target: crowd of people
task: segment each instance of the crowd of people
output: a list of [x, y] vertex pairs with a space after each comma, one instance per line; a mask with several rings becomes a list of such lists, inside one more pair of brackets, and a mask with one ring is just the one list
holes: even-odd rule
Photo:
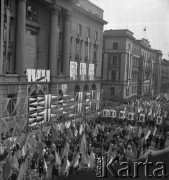
[[[164, 149], [168, 136], [167, 121], [169, 116], [167, 110], [169, 103], [165, 100], [161, 101], [144, 99], [134, 99], [126, 104], [105, 103], [102, 109], [113, 109], [117, 111], [117, 116], [113, 118], [111, 117], [103, 117], [101, 112], [89, 118], [88, 117], [78, 118], [70, 120], [70, 119], [65, 122], [59, 122], [55, 124], [52, 123], [38, 129], [31, 130], [25, 133], [22, 132], [19, 136], [6, 138], [2, 133], [0, 147], [0, 179], [9, 180], [7, 179], [16, 180], [44, 179], [49, 180], [56, 179], [60, 176], [68, 176], [71, 174], [76, 175], [79, 171], [84, 171], [94, 170], [96, 167], [95, 159], [106, 155], [108, 162], [118, 163], [121, 161], [133, 161], [138, 159], [150, 148], [155, 150]], [[118, 114], [122, 109], [126, 114], [126, 118], [122, 119], [119, 118]], [[130, 111], [134, 113], [134, 120], [128, 120], [127, 115]], [[157, 116], [162, 116], [163, 120], [161, 124], [157, 124], [156, 121]], [[139, 121], [139, 116], [141, 113], [145, 113], [145, 121]]]

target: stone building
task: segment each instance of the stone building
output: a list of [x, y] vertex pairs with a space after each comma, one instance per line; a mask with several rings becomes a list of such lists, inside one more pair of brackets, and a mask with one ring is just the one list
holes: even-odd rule
[[161, 70], [160, 72], [161, 66], [162, 52], [151, 48], [150, 42], [146, 39], [139, 40], [135, 39], [132, 32], [126, 29], [120, 30], [108, 30], [104, 32], [103, 39], [103, 54], [102, 77], [102, 88], [104, 91], [104, 97], [116, 100], [129, 99], [134, 96], [139, 96], [148, 95], [152, 96], [155, 94], [160, 92], [160, 86]]
[[[6, 98], [30, 96], [34, 91], [38, 91], [38, 93], [47, 94], [49, 93], [56, 94], [62, 90], [68, 92], [81, 91], [95, 89], [100, 89], [101, 79], [102, 51], [103, 27], [107, 22], [103, 20], [103, 10], [88, 0], [8, 0], [1, 0], [1, 13], [0, 50], [1, 54], [0, 59], [0, 98]], [[28, 82], [27, 69], [40, 70], [50, 70], [50, 81], [46, 82]], [[76, 72], [73, 78], [71, 76], [70, 65], [72, 61], [76, 66]], [[84, 74], [82, 74], [82, 64], [85, 68]], [[91, 74], [89, 77], [89, 71], [92, 71]]]
[[165, 59], [163, 59], [161, 63], [161, 92], [164, 93], [169, 93], [169, 61]]

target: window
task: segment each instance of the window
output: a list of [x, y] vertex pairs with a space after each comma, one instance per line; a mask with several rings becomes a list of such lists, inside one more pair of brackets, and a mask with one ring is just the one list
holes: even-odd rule
[[114, 96], [115, 94], [115, 88], [113, 87], [111, 87], [111, 96]]
[[118, 65], [118, 56], [113, 56], [113, 63], [114, 65]]
[[94, 59], [95, 61], [97, 57], [95, 56], [97, 56], [96, 51], [96, 44], [94, 44], [93, 49], [93, 53]]
[[129, 89], [130, 88], [126, 87], [126, 96], [130, 95], [129, 94]]
[[111, 56], [110, 64], [113, 65], [118, 65], [118, 56], [116, 55], [112, 55], [114, 56]]
[[119, 43], [115, 42], [113, 44], [113, 50], [118, 50], [118, 44]]
[[80, 43], [79, 39], [76, 39], [76, 56], [79, 56], [80, 54]]
[[4, 0], [4, 4], [6, 8], [7, 7], [10, 8], [11, 6], [11, 0]]
[[85, 45], [85, 58], [88, 58], [88, 42], [86, 42]]
[[34, 5], [27, 4], [26, 15], [26, 19], [33, 22], [38, 22], [38, 8], [33, 6]]
[[95, 41], [98, 41], [98, 33], [99, 32], [95, 31]]
[[77, 34], [80, 35], [82, 35], [82, 25], [80, 24], [78, 24]]
[[132, 49], [131, 48], [130, 42], [128, 45], [128, 50]]
[[116, 71], [112, 71], [111, 76], [111, 81], [116, 81]]
[[87, 38], [90, 38], [90, 28], [87, 28]]

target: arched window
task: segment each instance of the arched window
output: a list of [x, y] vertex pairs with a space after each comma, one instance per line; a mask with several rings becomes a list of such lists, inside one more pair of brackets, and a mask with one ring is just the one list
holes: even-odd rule
[[94, 83], [92, 86], [92, 90], [96, 90], [96, 85]]
[[80, 92], [80, 86], [78, 85], [76, 85], [74, 91], [75, 97], [75, 101], [78, 102], [78, 92]]
[[88, 91], [89, 90], [89, 86], [86, 84], [84, 87], [84, 92]]

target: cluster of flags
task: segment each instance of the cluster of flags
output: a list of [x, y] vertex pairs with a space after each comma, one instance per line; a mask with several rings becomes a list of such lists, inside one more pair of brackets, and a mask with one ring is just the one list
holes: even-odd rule
[[29, 97], [3, 98], [0, 104], [1, 109], [0, 110], [1, 117], [0, 126], [0, 133], [8, 134], [12, 135], [20, 133], [20, 131], [24, 131], [27, 126], [33, 127], [37, 125], [43, 125], [48, 122], [57, 122], [61, 116], [67, 118], [73, 118], [77, 116], [81, 116], [86, 113], [89, 114], [100, 108], [100, 104], [101, 90], [93, 90], [89, 91], [70, 93], [66, 93], [66, 92], [54, 95], [55, 94], [40, 95], [36, 95]]
[[99, 90], [92, 90], [90, 93], [89, 91], [83, 92], [76, 92], [74, 96], [74, 94], [64, 94], [66, 93], [55, 95], [50, 94], [46, 95], [39, 95], [32, 97], [29, 98], [29, 125], [32, 126], [43, 124], [52, 120], [54, 121], [61, 116], [71, 117], [77, 114], [79, 114], [83, 115], [84, 112], [90, 112], [96, 110], [100, 108], [100, 95], [101, 91]]
[[25, 128], [25, 126], [27, 123], [27, 102], [28, 99], [24, 97], [18, 97], [16, 98], [5, 98], [0, 101], [0, 107], [4, 107], [1, 109], [0, 108], [1, 113], [0, 111], [1, 116], [0, 121], [0, 133], [3, 133], [5, 136], [7, 133], [11, 135], [17, 133]]

